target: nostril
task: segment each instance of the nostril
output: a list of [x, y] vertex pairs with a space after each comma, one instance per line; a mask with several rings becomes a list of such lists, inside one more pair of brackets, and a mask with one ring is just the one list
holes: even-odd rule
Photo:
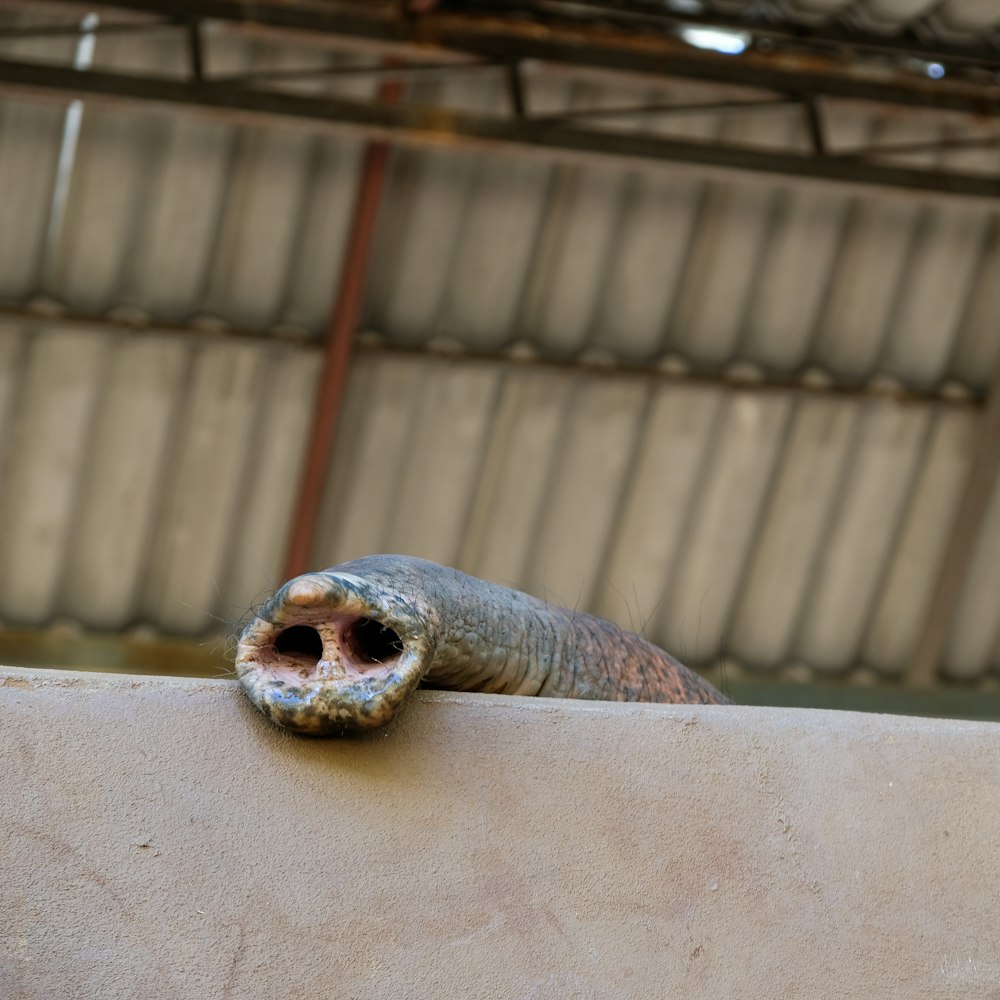
[[323, 644], [320, 636], [316, 629], [310, 626], [298, 625], [289, 628], [280, 633], [274, 643], [276, 651], [282, 655], [304, 657], [318, 662], [323, 656]]
[[402, 641], [394, 630], [373, 619], [360, 618], [349, 627], [344, 634], [345, 641], [352, 654], [361, 662], [370, 663], [381, 663], [400, 655], [404, 649]]

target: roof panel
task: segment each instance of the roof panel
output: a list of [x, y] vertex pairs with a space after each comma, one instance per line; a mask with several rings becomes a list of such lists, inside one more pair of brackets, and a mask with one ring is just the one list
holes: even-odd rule
[[1000, 593], [1000, 482], [994, 486], [992, 498], [979, 539], [974, 551], [973, 561], [962, 594], [949, 641], [944, 652], [944, 668], [948, 676], [965, 680], [979, 676], [997, 662], [995, 650], [1000, 634], [1000, 617], [997, 606]]
[[266, 354], [256, 345], [206, 344], [195, 352], [178, 419], [173, 426], [172, 452], [167, 461], [141, 600], [141, 613], [172, 633], [197, 634], [211, 629], [226, 578], [226, 559], [231, 558], [230, 541], [245, 499], [246, 476], [257, 445], [253, 434]]
[[362, 368], [367, 383], [365, 393], [352, 392], [337, 455], [333, 473], [335, 484], [321, 517], [330, 524], [321, 548], [321, 562], [329, 564], [377, 551], [401, 552], [451, 564], [457, 562], [485, 448], [485, 438], [496, 402], [501, 375], [488, 366], [470, 366], [459, 378], [445, 365], [423, 365], [414, 361], [389, 360], [387, 364]]
[[[205, 305], [204, 297], [216, 247], [217, 232], [224, 212], [226, 183], [238, 139], [235, 130], [223, 124], [192, 118], [182, 118], [172, 122], [155, 119], [156, 130], [150, 139], [155, 154], [145, 166], [148, 171], [142, 206], [133, 206], [142, 225], [133, 242], [121, 291], [122, 297], [165, 321], [181, 321], [201, 312]], [[88, 127], [101, 120], [99, 111], [87, 112]], [[104, 162], [97, 171], [107, 179], [112, 164]], [[113, 219], [98, 217], [93, 220], [98, 227], [107, 227]]]
[[[744, 328], [747, 308], [755, 284], [761, 273], [762, 253], [777, 205], [778, 189], [769, 185], [750, 186], [737, 190], [726, 184], [712, 183], [702, 200], [699, 221], [688, 252], [688, 259], [670, 321], [671, 341], [686, 355], [706, 364], [717, 364], [731, 357]], [[751, 134], [763, 141], [791, 135], [790, 123], [783, 116], [754, 114], [728, 122], [723, 138], [744, 140]]]
[[776, 192], [766, 187], [737, 192], [725, 186], [712, 186], [702, 200], [699, 220], [670, 320], [670, 343], [684, 355], [704, 365], [720, 365], [731, 359], [741, 334], [748, 299], [761, 257], [759, 250], [775, 204]]
[[13, 459], [17, 442], [15, 435], [19, 397], [24, 387], [27, 362], [26, 356], [31, 347], [31, 338], [17, 326], [0, 323], [0, 482], [7, 468], [6, 462]]
[[218, 585], [221, 596], [217, 613], [228, 621], [235, 621], [279, 583], [289, 539], [304, 456], [311, 425], [315, 385], [320, 371], [321, 357], [313, 351], [277, 349], [262, 354], [265, 371], [254, 401], [252, 440], [247, 468], [233, 502], [232, 524], [228, 529], [230, 547]]
[[470, 200], [464, 213], [440, 315], [437, 320], [439, 330], [478, 347], [497, 346], [510, 338], [534, 244], [546, 190], [545, 181], [553, 168], [548, 164], [529, 158], [507, 160], [490, 157], [481, 162], [471, 186]]
[[818, 570], [817, 564], [844, 479], [845, 466], [858, 439], [862, 405], [855, 402], [837, 402], [821, 399], [800, 399], [794, 406], [768, 504], [754, 533], [752, 553], [742, 585], [726, 646], [743, 660], [758, 668], [775, 667], [791, 658], [798, 623], [807, 605], [809, 590]]
[[777, 199], [769, 236], [762, 250], [763, 259], [755, 293], [748, 303], [742, 353], [773, 370], [793, 370], [807, 361], [812, 336], [820, 320], [820, 311], [850, 205], [842, 196], [820, 191], [791, 191], [781, 192]]
[[[392, 333], [402, 340], [418, 340], [438, 334], [466, 219], [475, 195], [481, 158], [471, 154], [424, 150], [397, 149], [393, 153], [389, 185], [384, 196], [365, 309], [366, 322], [380, 330]], [[477, 73], [462, 73], [443, 82], [429, 81], [415, 83], [410, 92], [412, 99], [426, 103], [458, 103], [469, 111], [482, 111], [500, 95], [493, 80]]]
[[271, 326], [281, 319], [289, 268], [298, 236], [298, 224], [305, 214], [301, 199], [309, 187], [309, 170], [313, 138], [295, 133], [244, 132], [238, 137], [234, 160], [230, 167], [216, 240], [214, 261], [205, 293], [204, 309], [246, 327]]
[[929, 207], [922, 212], [914, 233], [914, 243], [899, 290], [899, 300], [890, 319], [881, 366], [911, 386], [934, 386], [945, 377], [952, 348], [981, 252], [987, 221], [980, 209], [970, 206], [949, 206], [945, 208]]
[[393, 155], [390, 185], [386, 192], [380, 217], [371, 274], [366, 291], [365, 315], [367, 324], [404, 342], [419, 341], [438, 333], [438, 321], [447, 292], [468, 204], [478, 163], [476, 157], [433, 151], [397, 150]]
[[789, 398], [763, 394], [733, 394], [727, 400], [708, 469], [690, 511], [684, 543], [671, 572], [656, 631], [666, 639], [667, 647], [692, 663], [705, 664], [724, 651], [725, 636], [777, 460], [790, 411]]
[[330, 483], [318, 525], [319, 537], [314, 549], [316, 563], [326, 566], [385, 549], [389, 527], [400, 499], [398, 483], [408, 456], [414, 412], [420, 395], [424, 368], [407, 360], [388, 357], [377, 360], [359, 358], [352, 369], [337, 441], [330, 468]]
[[665, 342], [670, 309], [677, 296], [692, 233], [700, 212], [706, 184], [702, 181], [642, 172], [634, 174], [625, 181], [620, 221], [616, 224], [614, 249], [604, 262], [603, 293], [595, 304], [596, 318], [591, 324], [592, 342], [613, 354], [633, 362], [644, 361], [654, 356]]
[[[101, 312], [127, 301], [133, 257], [144, 244], [143, 232], [150, 215], [147, 206], [156, 204], [155, 181], [165, 161], [164, 148], [170, 129], [169, 118], [129, 108], [99, 109], [84, 105], [78, 143], [68, 177], [68, 203], [62, 224], [51, 233], [46, 291], [82, 311]], [[177, 33], [156, 32], [149, 34], [99, 36], [93, 49], [94, 68], [132, 70], [155, 64], [168, 73], [185, 65], [185, 49]]]
[[153, 182], [167, 124], [163, 118], [129, 110], [100, 111], [89, 107], [84, 113], [64, 225], [54, 236], [50, 276], [45, 290], [82, 312], [102, 313], [127, 300], [132, 254], [143, 245], [142, 230], [149, 217], [146, 206], [154, 204]]
[[27, 105], [3, 100], [0, 104], [0, 196], [0, 233], [15, 234], [16, 238], [0, 239], [0, 298], [16, 299], [36, 292], [42, 284], [46, 245], [65, 111], [57, 105]]
[[530, 340], [545, 342], [554, 354], [574, 354], [595, 334], [600, 338], [600, 329], [595, 329], [598, 307], [608, 271], [614, 259], [615, 241], [629, 178], [619, 173], [586, 171], [570, 164], [552, 168], [550, 194], [546, 201], [524, 294], [521, 316], [517, 323], [519, 333]]
[[936, 10], [935, 14], [941, 25], [949, 30], [961, 32], [981, 32], [1000, 25], [1000, 0], [944, 0]]
[[965, 412], [943, 410], [935, 414], [928, 442], [884, 580], [879, 589], [878, 599], [860, 655], [861, 660], [883, 672], [902, 674], [914, 651], [926, 618], [938, 567], [948, 541], [974, 446], [977, 422], [973, 415]]
[[823, 670], [844, 670], [856, 662], [860, 647], [899, 527], [912, 495], [914, 478], [929, 426], [929, 415], [921, 410], [887, 404], [868, 404], [863, 430], [860, 434], [844, 472], [846, 476], [833, 523], [824, 541], [824, 549], [813, 578], [812, 589], [795, 641], [795, 652], [804, 662]]
[[937, 5], [938, 0], [868, 0], [859, 6], [856, 15], [878, 26], [882, 26], [892, 29], [898, 27], [900, 23], [907, 23], [913, 19], [929, 12]]
[[[1000, 24], [1000, 4], [995, 0], [779, 0], [778, 9], [792, 20], [808, 24], [820, 25], [832, 18], [842, 17], [848, 26], [855, 25], [886, 34], [896, 34], [905, 28], [921, 28], [923, 34], [930, 35], [935, 32], [948, 40], [959, 42], [977, 42], [981, 33]], [[711, 8], [750, 14], [760, 9], [759, 4], [749, 0], [707, 0]]]
[[496, 408], [479, 451], [482, 462], [478, 485], [472, 502], [458, 565], [468, 572], [506, 584], [525, 579], [535, 550], [536, 524], [545, 511], [547, 491], [561, 451], [564, 424], [575, 389], [575, 381], [561, 373], [513, 368], [504, 371]]
[[620, 499], [620, 512], [608, 550], [603, 581], [593, 600], [597, 613], [621, 622], [651, 624], [650, 635], [657, 631], [661, 605], [689, 527], [689, 521], [701, 495], [702, 480], [713, 455], [724, 412], [724, 395], [711, 389], [671, 384], [656, 386], [639, 429], [640, 437], [626, 491]]
[[286, 279], [281, 312], [281, 321], [310, 330], [324, 330], [327, 325], [343, 265], [349, 230], [353, 216], [363, 157], [363, 143], [325, 137], [313, 137], [308, 151], [309, 163], [306, 173], [306, 187], [300, 199], [298, 225], [285, 269]]
[[30, 625], [45, 622], [60, 611], [61, 571], [76, 523], [78, 489], [89, 456], [88, 437], [95, 405], [100, 396], [109, 349], [108, 335], [51, 329], [33, 337], [19, 378], [23, 380], [12, 425], [10, 451], [6, 458], [3, 479], [2, 512], [0, 516], [0, 605], [6, 620]]
[[579, 380], [567, 402], [562, 433], [548, 470], [549, 480], [543, 506], [531, 531], [529, 561], [522, 578], [529, 589], [565, 606], [592, 606], [592, 595], [602, 580], [605, 551], [619, 511], [619, 498], [629, 472], [640, 421], [644, 415], [648, 388], [637, 380]]
[[995, 216], [991, 215], [976, 272], [959, 326], [950, 366], [955, 377], [971, 385], [984, 386], [989, 376], [1000, 355], [1000, 339], [998, 335], [996, 318], [1000, 313], [1000, 229]]
[[865, 199], [855, 202], [850, 212], [822, 311], [814, 349], [815, 360], [842, 379], [863, 379], [876, 370], [885, 329], [890, 320], [920, 209], [912, 204], [888, 199], [878, 201]]
[[165, 338], [144, 338], [131, 341], [112, 338], [107, 366], [106, 387], [97, 402], [93, 436], [76, 505], [78, 509], [64, 569], [65, 613], [99, 628], [115, 629], [130, 625], [137, 614], [147, 550], [151, 538], [163, 480], [179, 393], [189, 369], [191, 344]]
[[379, 550], [416, 555], [453, 566], [460, 552], [465, 525], [482, 459], [484, 438], [491, 421], [501, 376], [491, 365], [470, 365], [459, 374], [440, 364], [424, 370], [409, 421], [409, 433], [401, 463], [396, 469], [392, 489], [395, 501]]

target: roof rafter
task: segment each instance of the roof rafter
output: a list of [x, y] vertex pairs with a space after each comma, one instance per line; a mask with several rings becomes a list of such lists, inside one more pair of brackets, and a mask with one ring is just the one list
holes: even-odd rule
[[29, 95], [71, 99], [85, 97], [117, 103], [187, 109], [237, 121], [259, 124], [297, 124], [320, 130], [331, 129], [408, 144], [474, 148], [536, 154], [594, 162], [667, 163], [880, 188], [899, 188], [926, 193], [988, 199], [1000, 199], [1000, 177], [876, 163], [864, 159], [827, 156], [666, 137], [661, 135], [583, 128], [570, 123], [466, 114], [435, 107], [385, 104], [246, 87], [204, 79], [179, 80], [175, 78], [93, 70], [79, 71], [69, 67], [0, 59], [0, 87]]
[[[488, 5], [470, 12], [433, 12], [416, 16], [402, 15], [397, 4], [361, 2], [318, 3], [308, 0], [259, 0], [252, 4], [234, 0], [118, 0], [105, 6], [185, 21], [213, 19], [255, 28], [290, 30], [386, 46], [447, 51], [467, 57], [507, 61], [534, 59], [576, 67], [701, 80], [799, 95], [869, 101], [1000, 116], [1000, 54], [987, 45], [975, 47], [908, 44], [834, 28], [828, 36], [815, 32], [781, 30], [780, 26], [749, 22], [742, 26], [778, 43], [766, 51], [752, 49], [737, 57], [691, 47], [669, 30], [639, 31], [593, 19], [571, 18], [541, 11], [532, 19], [516, 6], [505, 14], [504, 5]], [[991, 74], [955, 74], [937, 80], [905, 68], [900, 59], [907, 54], [926, 61], [974, 59]], [[671, 17], [677, 24], [709, 22], [676, 14]], [[92, 10], [93, 2], [68, 0]], [[732, 26], [732, 17], [719, 24]]]

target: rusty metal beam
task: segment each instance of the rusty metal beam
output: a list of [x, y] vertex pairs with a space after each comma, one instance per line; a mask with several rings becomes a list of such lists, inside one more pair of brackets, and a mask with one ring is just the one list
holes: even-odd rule
[[401, 106], [242, 87], [210, 81], [187, 81], [153, 76], [102, 71], [79, 72], [68, 67], [0, 60], [0, 88], [23, 94], [71, 100], [86, 97], [109, 102], [200, 111], [227, 120], [265, 125], [297, 123], [314, 129], [335, 129], [375, 139], [411, 144], [537, 154], [593, 162], [624, 162], [632, 165], [666, 163], [879, 188], [894, 188], [917, 192], [994, 200], [1000, 198], [1000, 177], [875, 163], [860, 159], [840, 158], [671, 138], [660, 135], [582, 128], [574, 125], [471, 115], [434, 107]]
[[[904, 54], [956, 63], [972, 59], [995, 71], [1000, 61], [988, 46], [921, 45], [907, 40], [891, 62], [892, 39], [830, 27], [829, 34], [747, 21], [738, 27], [781, 42], [770, 51], [749, 51], [737, 57], [695, 49], [665, 30], [639, 31], [608, 25], [599, 19], [570, 18], [539, 12], [534, 18], [493, 9], [469, 13], [434, 12], [418, 16], [401, 16], [398, 4], [365, 2], [320, 4], [301, 0], [260, 0], [250, 5], [241, 0], [119, 0], [108, 6], [169, 16], [210, 18], [249, 27], [289, 30], [386, 46], [436, 50], [501, 61], [535, 59], [568, 66], [693, 79], [799, 95], [882, 102], [993, 116], [1000, 116], [1000, 88], [989, 73], [983, 78], [958, 74], [935, 80], [900, 65]], [[673, 16], [675, 23], [709, 23], [712, 18]], [[721, 26], [735, 24], [731, 19], [716, 19]], [[70, 0], [90, 8], [89, 0]]]

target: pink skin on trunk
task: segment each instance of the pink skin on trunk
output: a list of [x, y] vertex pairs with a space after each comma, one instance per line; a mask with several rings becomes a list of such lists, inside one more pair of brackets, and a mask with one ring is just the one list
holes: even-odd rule
[[380, 554], [290, 580], [259, 610], [258, 615], [244, 630], [237, 647], [236, 670], [247, 695], [264, 714], [288, 730], [315, 735], [343, 734], [386, 725], [420, 684], [457, 690], [622, 701], [725, 704], [729, 699], [661, 649], [603, 619], [551, 605], [530, 596], [421, 559]]

